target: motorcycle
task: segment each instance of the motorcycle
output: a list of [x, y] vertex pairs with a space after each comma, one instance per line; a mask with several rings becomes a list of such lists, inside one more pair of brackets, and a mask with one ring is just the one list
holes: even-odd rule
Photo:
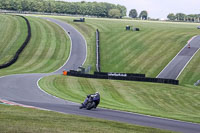
[[83, 105], [80, 107], [80, 109], [85, 108], [88, 110], [91, 110], [92, 108], [96, 108], [96, 105], [94, 101], [93, 102], [93, 97], [89, 97], [87, 102], [84, 108]]

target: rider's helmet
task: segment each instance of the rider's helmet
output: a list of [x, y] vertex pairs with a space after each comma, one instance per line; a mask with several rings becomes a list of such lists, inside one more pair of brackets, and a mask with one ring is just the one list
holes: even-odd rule
[[99, 92], [94, 93], [97, 94], [99, 94]]

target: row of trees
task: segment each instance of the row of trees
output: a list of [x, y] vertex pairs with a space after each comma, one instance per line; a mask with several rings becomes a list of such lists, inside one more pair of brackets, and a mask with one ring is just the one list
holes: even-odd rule
[[168, 14], [167, 18], [171, 21], [176, 21], [191, 22], [200, 22], [200, 14], [193, 14], [187, 15], [183, 13], [179, 13], [175, 14], [173, 13], [169, 13], [171, 14]]
[[126, 16], [126, 14], [127, 10], [125, 6], [112, 4], [104, 2], [99, 3], [95, 2], [84, 2], [86, 1], [78, 2], [69, 2], [50, 0], [0, 0], [0, 9], [6, 10], [23, 11], [39, 12], [56, 13], [61, 13], [79, 15], [87, 15], [103, 17], [117, 17], [115, 18]]
[[147, 11], [143, 10], [145, 11], [141, 11], [141, 14], [140, 12], [139, 17], [136, 9], [132, 9], [131, 11], [130, 9], [129, 16], [129, 17], [134, 18], [138, 18], [138, 17], [144, 20], [147, 20], [148, 19], [148, 15]]

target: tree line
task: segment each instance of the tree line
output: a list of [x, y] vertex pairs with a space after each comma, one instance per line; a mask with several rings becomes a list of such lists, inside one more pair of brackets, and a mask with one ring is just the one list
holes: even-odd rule
[[183, 13], [179, 13], [173, 14], [175, 13], [172, 13], [168, 14], [167, 18], [171, 21], [176, 21], [191, 22], [200, 22], [200, 14], [191, 14], [187, 15]]
[[0, 9], [5, 10], [24, 11], [38, 12], [53, 13], [59, 13], [77, 15], [86, 15], [102, 17], [111, 17], [120, 18], [127, 15], [126, 14], [127, 10], [125, 6], [112, 4], [111, 3], [103, 2], [84, 2], [86, 1], [78, 2], [69, 2], [50, 0], [0, 0]]
[[147, 20], [148, 18], [148, 12], [144, 10], [142, 11], [141, 12], [138, 17], [138, 13], [136, 9], [131, 9], [129, 13], [129, 17], [134, 18], [139, 18], [143, 20]]

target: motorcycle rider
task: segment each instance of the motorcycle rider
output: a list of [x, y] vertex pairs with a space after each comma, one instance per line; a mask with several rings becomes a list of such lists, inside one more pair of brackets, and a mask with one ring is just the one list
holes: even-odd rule
[[89, 98], [92, 97], [94, 102], [95, 102], [95, 107], [93, 108], [96, 108], [100, 102], [100, 96], [99, 92], [97, 92], [94, 94], [87, 95], [87, 96], [84, 102], [81, 104], [80, 109], [85, 108]]

